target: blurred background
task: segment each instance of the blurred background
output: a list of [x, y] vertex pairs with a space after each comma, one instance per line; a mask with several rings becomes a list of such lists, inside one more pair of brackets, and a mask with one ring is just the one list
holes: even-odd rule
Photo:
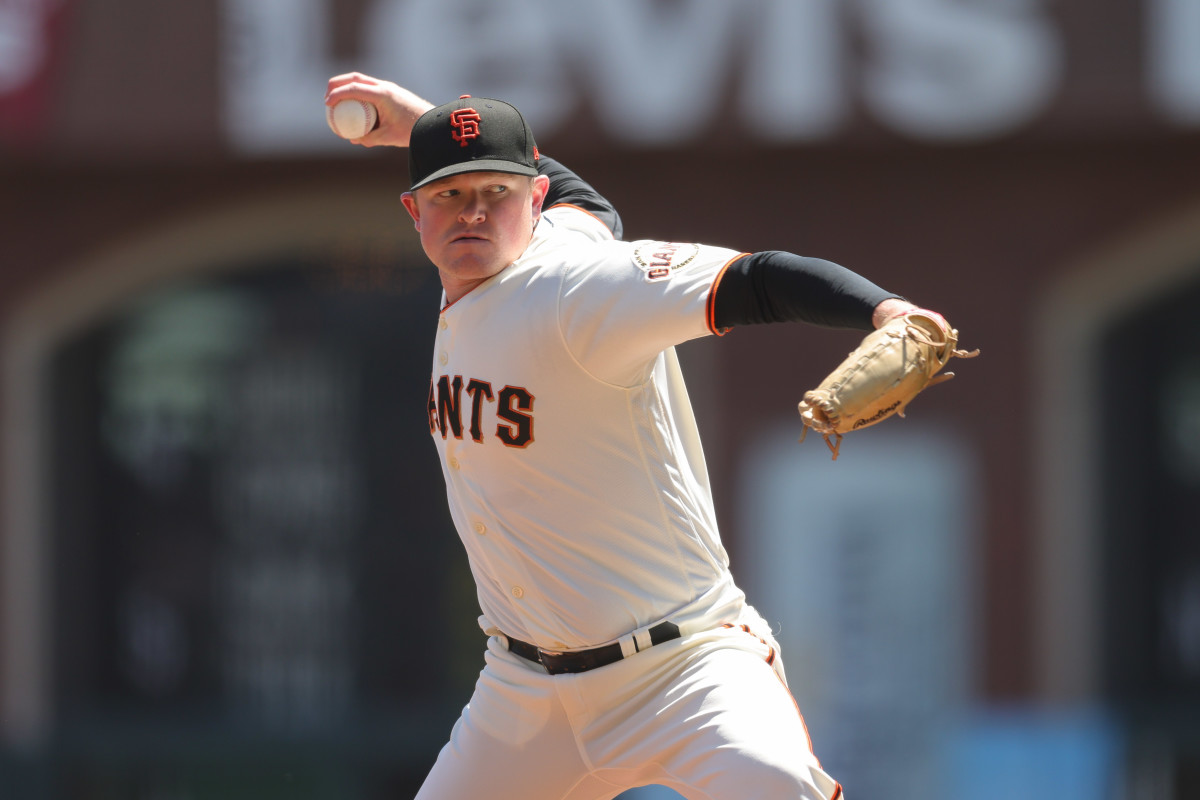
[[[407, 184], [406, 152], [354, 148], [326, 128], [322, 99], [328, 77], [354, 69], [399, 82], [437, 103], [465, 94], [506, 97], [527, 112], [543, 151], [565, 161], [617, 204], [629, 238], [695, 240], [747, 250], [783, 249], [833, 260], [948, 316], [980, 359], [955, 363], [959, 378], [920, 397], [900, 418], [847, 438], [835, 463], [818, 437], [800, 444], [795, 402], [858, 343], [858, 333], [793, 326], [752, 327], [681, 347], [735, 574], [778, 633], [818, 757], [853, 798], [1014, 798], [1034, 792], [1064, 800], [1192, 800], [1200, 796], [1200, 529], [1191, 516], [1200, 488], [1200, 56], [1200, 3], [1189, 0], [237, 0], [0, 0], [0, 795], [3, 799], [411, 798], [470, 693], [484, 647], [470, 575], [450, 522], [424, 412], [439, 287], [398, 199]], [[649, 788], [627, 798], [674, 797]]]

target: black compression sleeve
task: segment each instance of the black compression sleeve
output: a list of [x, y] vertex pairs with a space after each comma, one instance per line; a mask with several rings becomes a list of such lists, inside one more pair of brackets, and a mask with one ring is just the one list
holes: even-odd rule
[[779, 251], [764, 251], [741, 258], [729, 266], [717, 285], [714, 306], [714, 324], [719, 330], [746, 324], [801, 321], [827, 327], [873, 330], [872, 311], [883, 300], [899, 296], [884, 290], [865, 278], [832, 262]]
[[623, 234], [623, 225], [615, 208], [608, 200], [571, 170], [555, 160], [541, 154], [538, 161], [538, 173], [550, 178], [550, 188], [543, 205], [546, 209], [558, 204], [570, 204], [584, 209], [606, 224], [616, 239], [621, 239]]

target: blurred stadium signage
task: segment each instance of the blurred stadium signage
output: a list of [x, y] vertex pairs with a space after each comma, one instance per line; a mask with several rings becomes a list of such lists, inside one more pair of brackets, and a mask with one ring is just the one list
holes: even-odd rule
[[70, 0], [10, 0], [0, 3], [0, 128], [6, 132], [9, 139], [30, 139], [42, 132], [47, 123], [44, 111], [48, 101], [48, 86], [56, 58], [61, 54], [63, 12]]
[[[338, 146], [313, 110], [328, 76], [353, 68], [398, 81], [435, 100], [462, 94], [501, 95], [523, 107], [544, 140], [564, 129], [585, 109], [607, 138], [637, 146], [678, 145], [701, 141], [715, 129], [735, 130], [754, 141], [787, 145], [838, 138], [852, 125], [868, 124], [904, 138], [935, 142], [968, 142], [1008, 135], [1031, 125], [1060, 99], [1070, 56], [1057, 1], [963, 2], [959, 0], [605, 0], [461, 0], [365, 0], [356, 56], [334, 58], [330, 30], [339, 5], [335, 0], [223, 0], [221, 29], [224, 129], [235, 146], [246, 151], [304, 150]], [[1106, 36], [1143, 37], [1145, 96], [1160, 120], [1172, 126], [1200, 125], [1200, 4], [1194, 0], [1142, 0], [1142, 30], [1107, 31]]]

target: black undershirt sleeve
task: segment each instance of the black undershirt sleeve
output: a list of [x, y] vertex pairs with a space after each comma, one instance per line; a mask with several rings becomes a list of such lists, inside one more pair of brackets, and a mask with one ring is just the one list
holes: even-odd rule
[[717, 285], [713, 309], [713, 322], [718, 330], [744, 325], [777, 322], [805, 322], [825, 327], [873, 330], [873, 309], [883, 300], [899, 296], [881, 288], [865, 278], [837, 264], [817, 258], [804, 257], [781, 251], [764, 251], [738, 259], [728, 267]]
[[[829, 261], [778, 251], [764, 251], [744, 257], [731, 264], [719, 282], [714, 300], [714, 323], [718, 329], [773, 322], [806, 322], [826, 327], [871, 330], [873, 310], [882, 300], [900, 296], [884, 290], [860, 275]], [[623, 224], [615, 208], [607, 199], [570, 169], [544, 154], [539, 157], [538, 172], [551, 180], [543, 208], [565, 203], [583, 208], [606, 224], [616, 240], [623, 237]]]
[[538, 173], [550, 178], [550, 187], [542, 208], [548, 209], [557, 204], [570, 204], [584, 209], [602, 221], [610, 229], [614, 238], [620, 240], [623, 234], [623, 225], [615, 208], [608, 200], [571, 170], [555, 160], [541, 153], [538, 162]]

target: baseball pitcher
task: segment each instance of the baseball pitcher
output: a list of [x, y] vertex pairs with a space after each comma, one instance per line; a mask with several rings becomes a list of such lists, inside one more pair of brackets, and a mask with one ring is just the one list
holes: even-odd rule
[[[850, 417], [869, 404], [847, 402], [847, 394], [921, 390], [906, 374], [936, 372], [955, 351], [956, 336], [943, 320], [833, 263], [782, 252], [747, 253], [695, 243], [621, 240], [621, 222], [613, 206], [574, 173], [541, 153], [520, 111], [500, 100], [466, 96], [436, 107], [395, 84], [356, 73], [331, 78], [325, 104], [357, 99], [376, 106], [378, 126], [355, 143], [409, 147], [411, 186], [401, 199], [443, 284], [427, 405], [428, 426], [440, 459], [451, 514], [475, 577], [487, 650], [477, 685], [421, 790], [418, 800], [602, 800], [635, 786], [664, 784], [691, 800], [839, 799], [841, 786], [822, 770], [787, 684], [778, 644], [733, 578], [717, 527], [704, 457], [674, 345], [743, 325], [787, 320], [889, 332], [851, 371], [892, 373], [882, 384], [838, 378], [801, 404], [802, 420], [828, 438], [855, 426]], [[865, 408], [873, 423], [904, 408]]]

